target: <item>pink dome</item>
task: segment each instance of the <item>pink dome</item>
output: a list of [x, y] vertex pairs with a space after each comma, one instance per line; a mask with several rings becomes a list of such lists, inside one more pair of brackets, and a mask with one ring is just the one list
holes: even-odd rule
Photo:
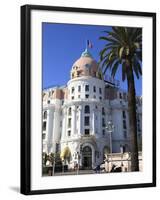
[[77, 77], [84, 76], [89, 76], [96, 77], [97, 75], [98, 65], [97, 63], [92, 57], [86, 49], [85, 52], [83, 52], [81, 57], [74, 63], [71, 71], [71, 77], [72, 79]]

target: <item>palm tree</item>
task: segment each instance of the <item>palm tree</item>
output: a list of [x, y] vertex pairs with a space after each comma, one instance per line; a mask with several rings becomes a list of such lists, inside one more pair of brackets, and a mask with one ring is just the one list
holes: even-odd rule
[[107, 69], [111, 69], [111, 75], [113, 78], [116, 74], [118, 68], [120, 67], [122, 71], [122, 81], [127, 80], [128, 92], [128, 106], [129, 120], [131, 140], [131, 171], [139, 171], [138, 156], [137, 132], [136, 109], [136, 96], [134, 76], [138, 79], [142, 74], [141, 66], [142, 58], [142, 29], [140, 28], [113, 27], [112, 27], [112, 31], [104, 31], [106, 35], [98, 39], [102, 40], [106, 40], [106, 44], [104, 48], [100, 52], [100, 68], [103, 75], [105, 74]]

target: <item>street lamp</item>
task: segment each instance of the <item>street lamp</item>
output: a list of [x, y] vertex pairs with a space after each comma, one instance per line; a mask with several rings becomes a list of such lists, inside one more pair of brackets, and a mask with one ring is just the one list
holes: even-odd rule
[[53, 156], [53, 167], [52, 172], [52, 176], [54, 176], [55, 170], [55, 153]]
[[111, 122], [113, 121], [108, 121], [107, 124], [106, 129], [110, 136], [110, 147], [111, 161], [111, 167], [112, 165], [112, 134], [114, 130], [115, 127], [113, 123]]
[[78, 151], [77, 153], [77, 161], [78, 159], [77, 168], [77, 176], [79, 172], [80, 160], [80, 155]]
[[123, 165], [124, 167], [123, 162], [123, 156], [124, 152], [123, 147], [124, 146], [120, 145], [120, 149], [121, 157], [121, 168], [123, 173]]
[[62, 163], [62, 174], [64, 174], [64, 166], [65, 162], [63, 158]]
[[58, 149], [59, 142], [57, 140], [56, 145], [55, 153], [53, 153], [53, 165], [52, 174], [54, 177], [55, 170], [56, 160]]

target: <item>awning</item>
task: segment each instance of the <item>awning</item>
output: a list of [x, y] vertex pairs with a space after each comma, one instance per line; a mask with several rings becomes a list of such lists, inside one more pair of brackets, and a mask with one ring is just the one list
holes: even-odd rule
[[61, 152], [60, 156], [61, 160], [65, 160], [63, 159], [70, 157], [71, 152], [70, 151], [69, 147], [65, 147]]

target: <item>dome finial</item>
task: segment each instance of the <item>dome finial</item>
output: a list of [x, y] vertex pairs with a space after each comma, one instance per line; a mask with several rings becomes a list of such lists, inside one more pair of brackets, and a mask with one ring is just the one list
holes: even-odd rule
[[87, 47], [83, 53], [82, 51], [81, 57], [91, 57], [92, 59], [92, 56], [88, 50]]

